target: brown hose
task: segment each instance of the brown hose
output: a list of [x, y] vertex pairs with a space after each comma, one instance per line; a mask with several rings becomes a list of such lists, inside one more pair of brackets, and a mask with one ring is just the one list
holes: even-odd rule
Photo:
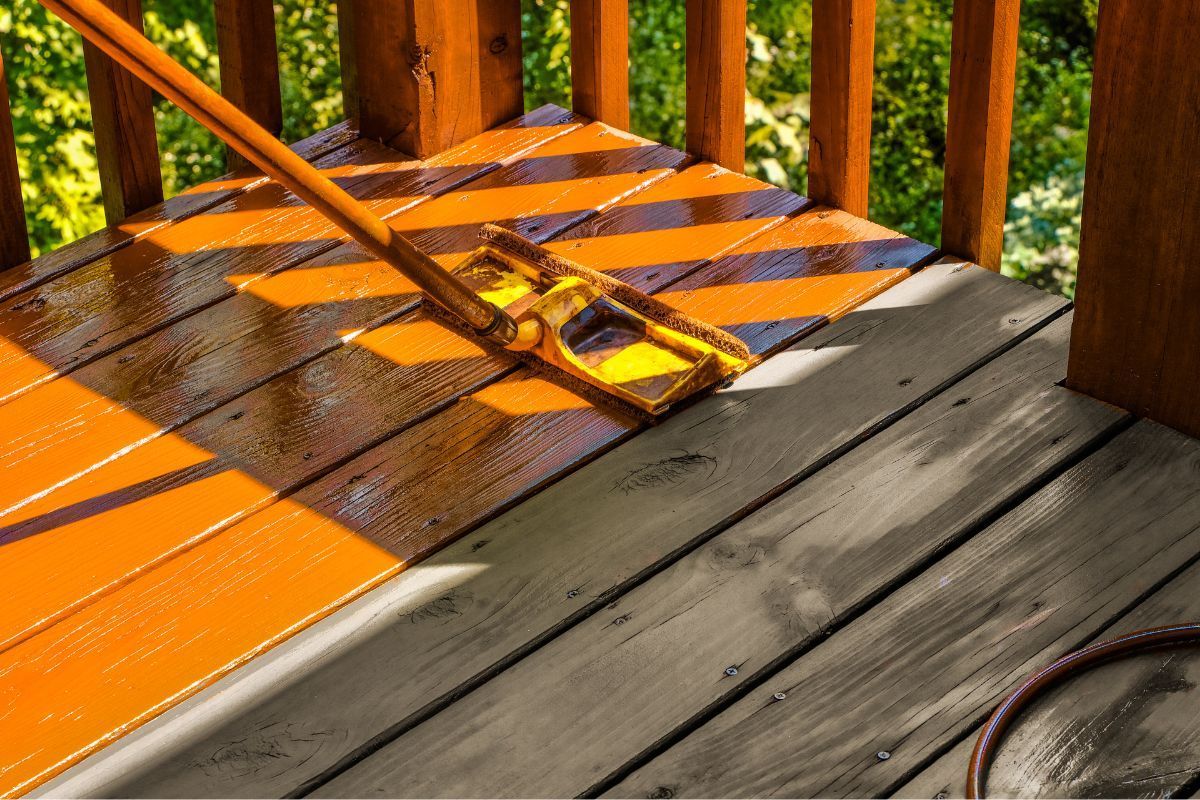
[[1200, 644], [1200, 623], [1188, 623], [1138, 631], [1114, 640], [1094, 644], [1063, 657], [1029, 677], [1024, 683], [1004, 699], [985, 724], [972, 754], [967, 776], [966, 797], [973, 799], [985, 797], [985, 783], [988, 770], [996, 749], [1012, 722], [1031, 701], [1054, 684], [1106, 661], [1152, 649], [1189, 644]]
[[206, 127], [237, 152], [332, 221], [370, 251], [411, 279], [420, 289], [472, 327], [478, 334], [492, 337], [504, 344], [512, 343], [517, 328], [507, 314], [472, 291], [333, 182], [250, 119], [243, 112], [186, 70], [98, 0], [40, 0], [41, 4], [79, 31], [86, 39]]

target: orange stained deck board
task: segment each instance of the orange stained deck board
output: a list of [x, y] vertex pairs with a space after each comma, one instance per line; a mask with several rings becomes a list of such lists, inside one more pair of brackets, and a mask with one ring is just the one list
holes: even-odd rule
[[[30, 290], [17, 294], [0, 305], [0, 403], [60, 374], [74, 370], [142, 336], [249, 287], [257, 281], [336, 247], [346, 237], [324, 218], [274, 182], [264, 182], [196, 216], [149, 233], [128, 246]], [[375, 143], [360, 140], [314, 162], [328, 175], [379, 215], [392, 216], [496, 167], [497, 145], [510, 137], [539, 137], [539, 126], [490, 131], [478, 138], [474, 149], [464, 144], [449, 161], [434, 159], [422, 171], [421, 163]], [[549, 106], [542, 112], [550, 125], [566, 112]]]
[[[29, 787], [381, 581], [399, 569], [600, 452], [636, 429], [626, 420], [590, 406], [564, 390], [521, 371], [496, 384], [485, 386], [370, 450], [290, 498], [274, 504], [135, 579], [49, 629], [0, 654], [0, 673], [14, 690], [0, 699], [0, 738], [20, 730], [27, 757], [0, 778], [0, 787]], [[772, 265], [756, 239], [734, 247], [740, 255], [727, 257], [719, 284], [727, 306], [752, 308], [762, 277], [793, 282], [790, 289], [799, 299], [809, 289], [827, 293], [832, 264], [881, 277], [865, 289], [847, 286], [827, 315], [815, 315], [800, 323], [767, 328], [753, 343], [757, 352], [769, 353], [851, 304], [855, 290], [873, 294], [931, 253], [926, 246], [892, 247], [885, 255], [860, 243], [896, 237], [842, 215], [808, 213], [769, 232], [773, 251], [790, 253]], [[706, 268], [689, 277], [694, 297], [709, 286]], [[331, 406], [327, 414], [350, 413], [351, 405]], [[750, 266], [743, 275], [734, 267], [737, 257]], [[815, 246], [803, 238], [816, 231], [821, 239]], [[357, 430], [348, 419], [337, 430]], [[716, 303], [715, 295], [705, 294], [702, 303]]]
[[[161, 432], [172, 429], [283, 372], [340, 345], [347, 332], [369, 327], [416, 306], [415, 287], [390, 267], [367, 257], [357, 245], [350, 243], [249, 285], [241, 292], [0, 406], [0, 525], [11, 524], [13, 508]], [[579, 127], [573, 116], [550, 107], [526, 116], [518, 123], [488, 132], [414, 170], [413, 181], [434, 180], [448, 188], [448, 169], [466, 181], [478, 165], [507, 163], [541, 142]], [[234, 275], [232, 281], [245, 284], [250, 276]], [[390, 221], [400, 221], [412, 208]]]
[[[0, 577], [16, 587], [18, 601], [0, 610], [0, 650], [103, 591], [240, 516], [246, 515], [363, 448], [513, 368], [509, 361], [494, 358], [417, 312], [356, 336], [347, 346], [272, 381], [210, 414], [7, 514], [0, 538], [14, 545], [0, 565]], [[685, 227], [702, 212], [714, 257], [784, 219], [804, 205], [795, 195], [709, 165], [698, 165], [653, 185], [675, 193], [701, 186], [708, 192], [692, 205], [682, 196], [670, 202], [640, 203], [640, 193], [602, 214], [588, 228], [597, 239], [646, 228], [662, 229], [664, 215]], [[668, 277], [637, 282], [649, 291], [666, 285]], [[48, 394], [74, 381], [68, 377], [32, 394]], [[150, 426], [139, 415], [131, 413], [132, 431]], [[720, 236], [713, 229], [721, 218], [730, 221]], [[757, 231], [746, 231], [747, 218], [757, 219]], [[77, 551], [95, 554], [83, 562], [73, 557]], [[22, 575], [41, 575], [37, 582], [24, 581]], [[564, 236], [579, 242], [574, 228]], [[324, 410], [339, 407], [346, 411], [335, 415]], [[594, 265], [603, 268], [614, 262], [600, 260]], [[9, 405], [20, 407], [31, 395]]]
[[[126, 246], [141, 236], [204, 211], [268, 179], [255, 169], [246, 167], [224, 176], [189, 188], [157, 205], [133, 215], [116, 225], [103, 228], [21, 265], [0, 272], [0, 302]], [[291, 145], [293, 150], [307, 160], [317, 159], [359, 138], [356, 130], [350, 123], [344, 122]]]
[[[324, 332], [328, 354], [262, 385], [262, 364], [241, 365], [237, 346], [197, 375], [188, 375], [168, 345], [150, 371], [158, 383], [135, 398], [126, 393], [137, 386], [121, 381], [84, 385], [92, 369], [132, 367], [149, 339], [0, 407], [0, 431], [12, 431], [9, 455], [0, 457], [5, 512], [0, 513], [0, 542], [11, 546], [0, 566], [0, 580], [11, 580], [21, 601], [0, 609], [0, 649], [60, 616], [83, 598], [138, 572], [164, 555], [299, 484], [417, 416], [480, 384], [509, 365], [484, 358], [482, 351], [434, 323], [409, 317], [358, 334], [352, 347], [335, 348], [354, 333], [336, 325]], [[602, 160], [572, 158], [574, 180], [543, 206], [555, 213], [540, 233], [549, 236], [623, 196], [634, 178], [643, 184], [666, 176], [683, 158], [682, 154], [644, 141], [629, 170], [605, 185]], [[389, 315], [368, 320], [370, 329], [415, 307], [414, 287], [393, 271], [347, 245], [347, 255], [326, 266], [353, 280], [366, 267], [391, 278]], [[185, 522], [173, 514], [169, 537], [151, 527], [142, 538], [125, 532], [140, 529], [130, 521], [163, 505], [182, 502], [201, 481], [214, 495]], [[317, 299], [305, 268], [281, 273], [259, 284], [263, 289], [284, 281], [285, 291], [255, 291], [247, 303], [289, 306], [296, 289], [308, 302]], [[537, 181], [549, 159], [535, 148], [528, 167], [519, 158], [486, 183], [488, 189], [504, 187], [504, 179]], [[185, 426], [167, 441], [149, 441], [205, 410], [200, 401], [237, 396], [222, 380], [255, 390], [212, 415]], [[459, 219], [486, 220], [472, 203], [455, 201], [444, 209], [445, 226], [456, 236], [467, 234]], [[593, 126], [564, 136], [575, 155], [584, 151], [604, 126]], [[505, 203], [490, 196], [488, 208], [500, 217], [540, 207], [519, 206], [519, 195], [509, 194]], [[768, 195], [783, 214], [794, 205], [789, 194], [774, 189]], [[185, 341], [200, 332], [190, 323], [210, 315], [211, 309], [181, 323]], [[180, 393], [203, 395], [189, 405], [162, 405]], [[174, 447], [177, 442], [209, 449], [207, 463], [194, 463], [192, 446]], [[412, 236], [419, 246], [444, 232], [432, 227]], [[266, 347], [278, 346], [280, 331], [270, 331]], [[628, 167], [630, 156], [622, 151], [614, 164]], [[68, 554], [81, 551], [95, 554], [81, 562]], [[325, 411], [344, 403], [346, 413], [331, 415]], [[589, 176], [597, 179], [585, 185], [577, 179]], [[22, 576], [40, 575], [33, 583]]]

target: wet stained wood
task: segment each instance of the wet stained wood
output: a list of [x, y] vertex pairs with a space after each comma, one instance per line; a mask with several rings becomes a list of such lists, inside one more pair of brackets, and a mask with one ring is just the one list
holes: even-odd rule
[[[265, 182], [201, 214], [152, 233], [132, 244], [70, 273], [4, 301], [0, 318], [0, 398], [10, 399], [58, 375], [65, 374], [207, 306], [252, 289], [255, 283], [337, 247], [346, 237], [328, 221], [274, 182]], [[386, 219], [497, 167], [495, 143], [504, 137], [483, 137], [481, 148], [469, 148], [435, 161], [438, 166], [420, 170], [420, 163], [374, 143], [361, 140], [315, 162], [341, 185]], [[548, 106], [545, 124], [555, 125], [561, 111]], [[517, 131], [516, 136], [537, 136], [537, 130]]]
[[1195, 57], [1195, 41], [1200, 32], [1200, 6], [1193, 3], [1163, 3], [1148, 7], [1133, 0], [1107, 0], [1100, 12], [1087, 167], [1088, 192], [1084, 200], [1076, 315], [1067, 383], [1074, 388], [1200, 437], [1200, 381], [1200, 304], [1200, 273], [1193, 256], [1200, 248], [1200, 195], [1194, 188], [1200, 176], [1200, 163], [1193, 157], [1200, 144], [1196, 110], [1200, 102], [1200, 60]]
[[[0, 272], [0, 302], [113, 252], [154, 231], [209, 209], [267, 180], [265, 176], [251, 168], [243, 168], [229, 175], [191, 187], [158, 205], [127, 218], [116, 225], [104, 228], [40, 256], [34, 260]], [[358, 139], [357, 130], [347, 121], [291, 145], [293, 150], [308, 160], [314, 160]]]
[[[1056, 387], [1065, 367], [1067, 325], [1061, 322], [924, 404], [909, 416], [754, 513], [543, 647], [500, 676], [352, 768], [319, 791], [325, 796], [434, 794], [448, 796], [547, 794], [561, 796], [589, 793], [623, 765], [796, 649], [820, 640], [827, 630], [932, 554], [959, 541], [1015, 492], [1041, 479], [1121, 418], [1119, 411]], [[763, 428], [777, 432], [803, 423], [799, 410], [782, 413], [771, 403], [755, 408], [756, 392], [782, 393], [772, 360], [757, 381], [753, 375], [731, 394], [751, 395], [736, 422], [746, 436], [759, 436], [741, 473], [731, 465], [711, 425], [696, 424], [681, 432], [662, 453], [687, 453], [699, 464], [670, 467], [669, 478], [629, 459], [625, 478], [592, 482], [590, 495], [617, 494], [611, 501], [559, 497], [560, 507], [587, 508], [579, 525], [597, 538], [612, 528], [634, 527], [646, 539], [671, 526], [672, 545], [701, 541], [724, 521], [745, 512], [736, 502], [695, 510], [727, 495], [749, 505], [772, 494], [773, 486], [743, 484], [757, 459], [775, 459], [772, 468], [811, 474], [810, 465], [763, 445]], [[1020, 290], [1007, 304], [977, 307], [987, 320], [1002, 317], [1032, 298]], [[650, 494], [663, 510], [646, 528], [640, 493]], [[965, 364], [957, 360], [923, 379], [943, 383]], [[901, 356], [900, 346], [876, 347], [873, 354]], [[887, 379], [896, 388], [914, 375]], [[956, 319], [940, 308], [934, 319]], [[946, 479], [964, 471], [971, 480]]]
[[[282, 129], [282, 108], [273, 0], [214, 0], [221, 88], [221, 94], [271, 134], [278, 136]], [[231, 148], [226, 148], [227, 162], [231, 167], [244, 165], [244, 159]]]
[[16, 155], [16, 151], [5, 69], [2, 55], [0, 55], [0, 221], [4, 222], [0, 233], [0, 272], [28, 261], [30, 257], [24, 206], [21, 191], [21, 182]]
[[876, 0], [816, 0], [813, 5], [812, 34], [811, 119], [808, 194], [816, 200], [865, 217], [868, 209]]
[[[118, 735], [354, 596], [400, 570], [404, 563], [437, 546], [557, 477], [558, 473], [588, 460], [630, 427], [617, 419], [583, 404], [578, 398], [541, 381], [529, 378], [528, 401], [510, 391], [511, 384], [482, 390], [454, 405], [451, 410], [477, 408], [511, 422], [504, 426], [468, 422], [471, 433], [449, 423], [455, 421], [444, 412], [393, 439], [416, 469], [405, 474], [415, 479], [415, 487], [433, 488], [436, 463], [450, 452], [465, 452], [452, 440], [476, 437], [470, 456], [456, 462], [471, 473], [440, 474], [462, 502], [448, 504], [446, 492], [426, 495], [431, 506], [420, 518], [415, 541], [403, 545], [411, 555], [402, 555], [401, 543], [383, 548], [337, 524], [331, 528], [323, 523], [340, 518], [335, 511], [293, 514], [319, 501], [308, 490], [273, 505], [106, 596], [47, 631], [8, 650], [12, 658], [29, 647], [41, 651], [51, 639], [71, 648], [61, 637], [88, 636], [94, 621], [124, 616], [115, 610], [136, 596], [141, 607], [154, 595], [162, 613], [158, 623], [130, 625], [127, 637], [109, 628], [109, 638], [122, 641], [110, 654], [118, 658], [127, 646], [131, 653], [142, 652], [134, 641], [156, 630], [174, 629], [168, 619], [179, 613], [189, 620], [198, 609], [205, 609], [188, 639], [187, 656], [178, 669], [163, 670], [154, 657], [140, 663], [158, 676], [134, 691], [111, 695], [114, 703], [78, 718], [80, 725], [58, 726], [29, 763], [42, 763], [46, 752], [61, 751], [64, 741], [95, 741], [97, 728]], [[400, 429], [400, 392], [378, 372], [352, 379], [345, 392], [338, 382], [339, 371], [314, 362], [313, 368], [294, 372], [197, 421], [215, 431], [215, 440], [196, 439], [207, 452], [219, 452], [227, 446], [242, 454], [233, 471], [266, 483], [305, 469], [304, 461], [337, 460], [335, 453], [372, 445], [376, 430], [381, 438]], [[252, 623], [239, 613], [250, 595], [259, 596], [276, 579], [287, 582], [287, 603], [271, 604], [271, 613]], [[369, 451], [345, 469], [360, 470], [347, 476], [339, 472], [319, 489], [351, 487], [351, 496], [363, 496], [368, 484], [359, 465], [378, 457]], [[536, 458], [513, 458], [511, 449], [487, 450], [505, 440], [530, 444], [532, 435], [562, 442]], [[422, 348], [391, 346], [377, 343], [377, 354], [389, 359], [446, 362], [451, 360], [436, 353], [414, 357]], [[578, 433], [552, 433], [565, 422], [537, 418], [543, 403], [567, 412], [580, 427]], [[206, 590], [195, 604], [179, 593], [178, 586], [222, 585], [219, 595]], [[198, 570], [206, 577], [176, 578], [171, 592], [158, 580], [174, 569]], [[748, 208], [743, 192], [735, 191], [729, 209], [743, 222]], [[396, 519], [396, 513], [411, 506], [398, 500], [382, 505], [383, 519]], [[305, 581], [297, 571], [302, 563], [320, 571], [321, 580]], [[403, 386], [424, 386], [429, 373], [413, 371]], [[452, 525], [441, 525], [441, 515], [456, 505], [463, 509]], [[751, 234], [739, 226], [726, 247], [735, 247]], [[409, 435], [434, 437], [435, 441], [413, 449]], [[462, 359], [457, 365], [441, 367], [456, 376], [468, 368]], [[733, 294], [756, 291], [751, 284], [730, 287]], [[258, 445], [249, 433], [258, 430], [271, 434]], [[293, 550], [285, 559], [269, 551], [282, 546]], [[389, 415], [377, 429], [372, 421], [374, 413]], [[238, 576], [217, 577], [226, 566], [237, 570]], [[506, 474], [513, 464], [523, 464], [519, 477]], [[281, 533], [283, 540], [261, 532], [263, 525]], [[782, 221], [778, 215], [762, 219], [765, 227]], [[397, 488], [400, 496], [415, 490], [413, 483]], [[289, 388], [293, 385], [319, 389], [305, 394]], [[317, 412], [335, 407], [351, 409], [352, 413]], [[705, 187], [723, 182], [699, 176]], [[768, 197], [781, 198], [780, 190], [766, 189]], [[303, 449], [305, 439], [324, 449]], [[418, 453], [431, 460], [418, 465], [414, 457]], [[523, 420], [522, 408], [530, 408], [532, 419]], [[463, 341], [448, 335], [453, 346], [462, 347]], [[493, 468], [497, 458], [504, 460], [505, 469]], [[259, 457], [252, 474], [248, 458]], [[846, 236], [853, 243], [859, 238], [848, 229]], [[789, 339], [782, 331], [775, 347]], [[324, 563], [326, 557], [335, 559], [339, 566]], [[570, 137], [563, 137], [550, 145], [560, 145]], [[805, 259], [797, 259], [798, 266], [807, 266]], [[679, 217], [694, 222], [687, 213]]]
[[1015, 86], [1020, 0], [957, 0], [954, 5], [942, 227], [942, 249], [999, 271], [1003, 244], [1003, 230], [1007, 208], [1007, 186]]
[[[738, 793], [828, 796], [861, 796], [887, 793], [902, 784], [910, 774], [964, 736], [1029, 672], [1100, 634], [1121, 613], [1193, 560], [1200, 547], [1200, 444], [1154, 423], [1139, 422], [911, 581], [617, 786], [613, 794], [642, 796], [660, 785], [680, 796]], [[785, 701], [773, 701], [775, 691], [786, 695]]]
[[[86, 40], [83, 44], [98, 166], [106, 218], [109, 224], [116, 224], [131, 215], [162, 202], [163, 191], [151, 91], [148, 87]], [[143, 29], [141, 0], [103, 0], [104, 4], [141, 33]]]
[[623, 129], [629, 128], [629, 17], [628, 0], [572, 0], [570, 10], [571, 36], [571, 72], [573, 107], [577, 112]]
[[745, 33], [747, 14], [746, 0], [686, 0], [686, 128], [687, 150], [699, 157], [737, 171], [743, 170], [745, 155], [745, 82], [746, 56]]
[[[12, 438], [0, 469], [11, 477], [0, 540], [28, 540], [23, 552], [9, 553], [3, 569], [29, 596], [0, 616], [0, 644], [11, 644], [112, 583], [170, 554], [220, 521], [231, 521], [395, 430], [511, 367], [422, 316], [404, 315], [417, 307], [415, 289], [402, 277], [355, 251], [326, 264], [282, 273], [263, 284], [245, 303], [231, 302], [219, 316], [216, 307], [5, 406], [0, 411]], [[543, 206], [527, 206], [519, 191], [500, 196], [491, 191], [540, 182], [554, 174], [547, 147], [581, 153], [607, 129], [596, 125], [547, 144], [456, 193], [441, 218], [450, 234], [474, 245], [474, 230], [489, 217], [544, 210], [551, 219], [535, 235], [550, 236], [605, 207], [629, 188], [631, 178], [644, 182], [664, 178], [682, 154], [656, 146], [643, 146], [632, 166], [659, 167], [605, 184], [604, 160], [570, 160], [577, 170]], [[106, 557], [78, 562], [64, 555], [127, 525], [124, 513], [142, 514], [175, 488], [185, 492], [233, 465], [238, 465], [251, 480], [201, 508], [193, 525], [177, 522], [171, 536], [128, 537]], [[747, 208], [759, 211], [759, 228], [779, 220], [798, 203], [792, 194], [763, 188], [763, 199], [731, 203], [740, 220]], [[207, 433], [205, 420], [189, 425], [150, 449], [138, 448], [221, 403], [261, 385], [238, 402], [240, 411], [217, 411], [217, 434]], [[448, 239], [436, 227], [414, 234], [415, 244], [429, 251]], [[60, 576], [52, 591], [21, 580], [28, 570]], [[321, 409], [341, 402], [355, 409], [355, 414], [325, 420]], [[354, 301], [363, 288], [374, 289], [387, 304]], [[203, 467], [193, 462], [194, 445], [213, 455]], [[284, 436], [304, 453], [302, 459], [282, 445], [270, 442]], [[328, 301], [324, 316], [307, 309], [312, 300]], [[335, 296], [321, 295], [340, 285], [348, 295], [344, 304]], [[356, 437], [336, 426], [353, 421], [362, 435]], [[442, 260], [448, 267], [460, 257], [458, 244]], [[625, 151], [603, 150], [620, 158], [616, 166], [627, 164]], [[179, 460], [172, 470], [161, 463], [173, 453]], [[401, 214], [391, 224], [404, 228], [407, 215]], [[261, 313], [262, 306], [278, 306], [280, 313]], [[744, 186], [763, 185], [732, 175]], [[242, 422], [229, 427], [228, 415]]]
[[[225, 707], [225, 725], [182, 753], [172, 745], [148, 755], [144, 769], [125, 766], [101, 794], [245, 793], [251, 795], [287, 792], [379, 733], [549, 633], [612, 593], [613, 588], [677, 548], [709, 514], [715, 522], [753, 496], [765, 493], [944, 380], [939, 374], [905, 383], [922, 364], [954, 365], [930, 357], [921, 317], [893, 309], [903, 298], [865, 307], [861, 321], [848, 320], [791, 354], [802, 360], [776, 359], [793, 391], [754, 393], [764, 418], [835, 410], [845, 418], [823, 412], [822, 426], [779, 426], [771, 453], [757, 453], [759, 437], [738, 423], [754, 400], [735, 394], [706, 402], [628, 444], [422, 564], [389, 587], [386, 613], [377, 606], [365, 615], [373, 621], [334, 654], [312, 655], [329, 667], [296, 684], [296, 692]], [[372, 542], [403, 558], [471, 527], [482, 513], [514, 504], [556, 476], [548, 467], [594, 458], [600, 445], [625, 437], [629, 428], [543, 381], [519, 373], [457, 403], [454, 408], [401, 434], [296, 496], [295, 506], [274, 505], [260, 516], [276, 537], [318, 536], [356, 550]], [[997, 285], [980, 269], [956, 273], [951, 266], [940, 279], [921, 280], [909, 299], [952, 297], [965, 328], [992, 331], [986, 351], [1060, 306], [1062, 301], [1028, 290], [1021, 325], [979, 326], [979, 306], [996, 302]], [[267, 725], [286, 762], [256, 778], [209, 760], [212, 754], [237, 751], [245, 733]], [[877, 383], [890, 388], [880, 407], [834, 403], [835, 396], [866, 393], [851, 388], [865, 361], [838, 357], [847, 354], [874, 360], [899, 377]], [[696, 494], [702, 484], [714, 500], [698, 507], [692, 520], [674, 514], [676, 492]], [[379, 693], [363, 703], [347, 694], [346, 668], [369, 678]], [[302, 738], [312, 731], [332, 731], [316, 748], [294, 747], [274, 737], [285, 728]], [[911, 341], [912, 356], [890, 358], [871, 346]], [[632, 522], [609, 528], [599, 537], [588, 521], [607, 516]], [[450, 504], [445, 498], [470, 485], [470, 499]], [[562, 509], [602, 505], [585, 519]], [[704, 456], [687, 457], [701, 438], [707, 445]], [[395, 619], [430, 622], [394, 630]], [[365, 618], [352, 608], [344, 615], [362, 627]], [[627, 495], [618, 487], [644, 484], [647, 488]], [[711, 479], [713, 459], [727, 480]], [[835, 347], [844, 338], [862, 346]], [[613, 488], [597, 495], [596, 481]], [[732, 286], [731, 291], [753, 291], [753, 286]], [[325, 552], [340, 560], [337, 545]], [[968, 354], [964, 365], [985, 354]], [[793, 340], [783, 331], [777, 344]]]

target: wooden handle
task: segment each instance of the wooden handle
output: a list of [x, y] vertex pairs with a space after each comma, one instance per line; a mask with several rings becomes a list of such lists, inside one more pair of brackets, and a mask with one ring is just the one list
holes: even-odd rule
[[506, 314], [481, 298], [343, 190], [145, 38], [97, 0], [40, 0], [41, 4], [79, 31], [87, 40], [190, 115], [252, 163], [313, 207], [369, 250], [410, 278], [418, 287], [478, 331], [489, 333], [508, 329]]

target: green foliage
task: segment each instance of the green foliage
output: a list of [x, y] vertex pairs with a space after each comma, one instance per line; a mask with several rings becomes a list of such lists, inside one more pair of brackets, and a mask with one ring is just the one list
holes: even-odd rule
[[[33, 0], [18, 0], [0, 11], [0, 39], [9, 85], [31, 243], [35, 254], [82, 236], [104, 225], [81, 38]], [[343, 118], [337, 43], [336, 4], [330, 0], [281, 0], [276, 6], [284, 118], [283, 139], [291, 142], [337, 123]], [[212, 0], [144, 0], [146, 35], [213, 87], [220, 87]], [[155, 115], [166, 196], [225, 172], [224, 145], [185, 114], [160, 97], [155, 100]]]
[[[1009, 274], [1069, 294], [1073, 291], [1097, 0], [1024, 0], [1004, 268]], [[103, 224], [79, 37], [46, 14], [35, 0], [15, 0], [12, 10], [0, 10], [0, 44], [6, 57], [32, 241], [38, 251], [77, 237]], [[952, 0], [879, 0], [872, 156], [872, 218], [921, 239], [936, 243], [940, 227]], [[747, 76], [747, 170], [775, 184], [802, 191], [806, 183], [812, 0], [750, 0]], [[342, 117], [335, 6], [331, 0], [280, 0], [276, 3], [284, 109], [284, 140], [293, 141], [337, 122]], [[635, 132], [680, 147], [684, 144], [684, 4], [679, 0], [631, 0], [631, 117]], [[569, 0], [523, 0], [527, 106], [570, 103]], [[147, 34], [211, 85], [220, 83], [211, 0], [145, 0]], [[198, 125], [160, 99], [155, 106], [167, 195], [224, 172], [224, 147]]]

